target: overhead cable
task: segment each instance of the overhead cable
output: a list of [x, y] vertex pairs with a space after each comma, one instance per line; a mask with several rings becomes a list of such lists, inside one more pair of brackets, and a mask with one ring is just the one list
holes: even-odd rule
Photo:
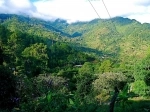
[[90, 0], [88, 0], [90, 4], [99, 18], [100, 20], [101, 18], [97, 11], [93, 5]]

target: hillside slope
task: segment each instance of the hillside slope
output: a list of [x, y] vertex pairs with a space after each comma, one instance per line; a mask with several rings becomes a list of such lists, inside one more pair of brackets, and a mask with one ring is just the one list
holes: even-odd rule
[[12, 31], [19, 30], [19, 31], [27, 33], [31, 35], [35, 35], [40, 37], [49, 38], [58, 41], [64, 41], [69, 43], [80, 50], [85, 51], [89, 53], [93, 53], [97, 55], [98, 56], [109, 56], [118, 58], [121, 60], [131, 60], [136, 57], [137, 58], [141, 58], [145, 56], [149, 47], [150, 37], [150, 24], [146, 23], [142, 24], [135, 20], [131, 20], [127, 18], [117, 17], [111, 19], [96, 19], [91, 21], [85, 22], [78, 22], [70, 24], [69, 24], [64, 20], [58, 19], [54, 21], [46, 21], [34, 18], [16, 15], [0, 14], [0, 23], [5, 26], [10, 30]]
[[118, 17], [117, 17], [110, 20], [95, 20], [85, 23], [78, 23], [70, 25], [68, 29], [74, 29], [72, 28], [78, 29], [75, 31], [82, 33], [82, 36], [77, 39], [79, 40], [75, 42], [79, 43], [81, 46], [85, 46], [89, 48], [95, 49], [99, 51], [103, 51], [106, 54], [111, 54], [111, 55], [119, 57], [122, 60], [127, 59], [131, 60], [136, 57], [139, 58], [141, 58], [145, 56], [149, 47], [150, 37], [150, 24], [146, 23], [142, 24], [135, 20], [131, 20], [126, 18]]

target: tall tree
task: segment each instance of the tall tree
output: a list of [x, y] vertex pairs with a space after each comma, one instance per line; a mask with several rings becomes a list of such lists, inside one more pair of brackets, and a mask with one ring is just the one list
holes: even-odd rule
[[100, 73], [111, 72], [112, 70], [112, 62], [109, 60], [104, 60], [101, 64], [100, 68], [99, 69]]
[[40, 74], [41, 73], [42, 73], [47, 70], [48, 60], [49, 58], [47, 54], [47, 46], [42, 43], [38, 43], [34, 44], [29, 47], [25, 48], [23, 52], [22, 51], [22, 55], [24, 58], [25, 59], [24, 64], [25, 73], [28, 74], [35, 76]]

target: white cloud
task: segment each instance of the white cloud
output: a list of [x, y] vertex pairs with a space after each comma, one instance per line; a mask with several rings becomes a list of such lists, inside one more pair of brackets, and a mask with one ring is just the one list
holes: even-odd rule
[[13, 6], [15, 9], [15, 7], [20, 8], [31, 8], [32, 4], [31, 6], [31, 2], [28, 1], [30, 0], [7, 0], [6, 4], [10, 5], [8, 6]]
[[[29, 0], [0, 0], [0, 12], [7, 13], [23, 13], [28, 14], [32, 16], [41, 18], [46, 19], [51, 19], [62, 18], [68, 20], [68, 22], [83, 21], [88, 21], [95, 18], [99, 18], [98, 17], [94, 10], [88, 1], [89, 0]], [[127, 17], [138, 20], [139, 21], [143, 23], [144, 22], [150, 22], [149, 17], [150, 19], [150, 0], [103, 0], [104, 1], [111, 16], [111, 17], [120, 16]], [[100, 16], [102, 18], [109, 18], [108, 14], [103, 4], [102, 0], [94, 0], [90, 0], [92, 4], [95, 8], [97, 12]]]
[[[88, 1], [89, 0], [50, 0], [47, 0], [43, 1], [38, 1], [33, 4], [37, 7], [38, 12], [42, 13], [43, 14], [66, 19], [70, 22], [79, 21], [87, 21], [96, 18], [98, 18], [98, 16]], [[110, 0], [103, 0], [104, 1], [111, 16], [111, 17], [120, 16], [129, 17], [133, 19], [135, 19], [141, 22], [149, 22], [148, 18], [150, 15], [149, 11], [148, 10], [150, 7], [150, 0]], [[102, 1], [102, 0], [91, 0], [92, 5], [94, 6], [97, 12], [100, 16], [102, 18], [109, 18], [108, 14], [106, 10]]]
[[131, 2], [136, 5], [141, 5], [144, 6], [142, 5], [146, 6], [150, 6], [150, 0], [132, 0]]
[[39, 1], [34, 4], [37, 8], [37, 11], [46, 15], [52, 15], [52, 16], [61, 18], [66, 19], [69, 21], [74, 21], [79, 20], [83, 21], [84, 20], [90, 20], [98, 16], [92, 11], [91, 7], [88, 2], [86, 2], [83, 0], [67, 0], [59, 1], [61, 0], [56, 0], [54, 1], [48, 1], [42, 2], [44, 1]]
[[33, 3], [28, 0], [0, 0], [0, 12], [3, 13], [14, 13], [19, 14], [17, 13], [31, 14], [36, 11], [36, 7], [32, 4]]

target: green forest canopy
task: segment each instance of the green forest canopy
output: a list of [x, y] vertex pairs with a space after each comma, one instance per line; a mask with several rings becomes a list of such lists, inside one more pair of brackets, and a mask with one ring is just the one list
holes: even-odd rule
[[[150, 57], [149, 48], [149, 24], [141, 24], [136, 21], [123, 18], [113, 18], [112, 20], [116, 26], [116, 28], [110, 24], [110, 20], [94, 20], [90, 22], [69, 24], [64, 21], [47, 22], [33, 18], [27, 18], [22, 16], [12, 15], [0, 15], [1, 24], [0, 27], [0, 84], [0, 111], [14, 111], [12, 112], [21, 111], [46, 112], [48, 111], [59, 112], [63, 110], [66, 112], [84, 112], [99, 111], [104, 112], [108, 111], [110, 101], [114, 91], [114, 87], [118, 87], [119, 94], [114, 108], [115, 112], [126, 111], [141, 111], [145, 112], [150, 109], [149, 105], [150, 101], [146, 101], [143, 99], [149, 99], [150, 93], [150, 86], [149, 82], [150, 80], [149, 61]], [[134, 98], [142, 98], [141, 102], [135, 102]]]

